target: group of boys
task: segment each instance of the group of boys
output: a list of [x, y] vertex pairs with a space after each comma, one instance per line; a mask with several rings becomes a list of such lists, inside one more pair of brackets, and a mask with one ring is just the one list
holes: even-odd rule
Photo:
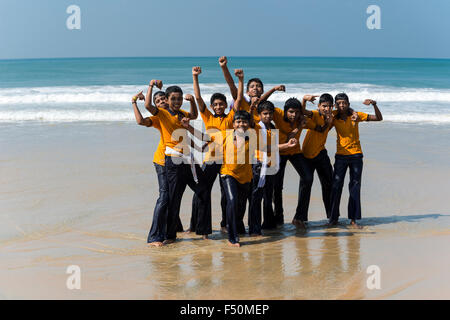
[[[274, 91], [286, 91], [283, 85], [277, 86], [264, 93], [263, 82], [257, 78], [249, 79], [244, 97], [244, 74], [242, 69], [236, 69], [234, 73], [238, 80], [237, 88], [227, 66], [227, 57], [219, 57], [219, 63], [233, 98], [229, 113], [226, 96], [221, 93], [215, 93], [210, 97], [210, 111], [201, 95], [199, 81], [200, 67], [192, 67], [193, 82], [195, 98], [188, 94], [183, 98], [190, 102], [190, 112], [182, 111], [183, 93], [180, 87], [174, 85], [153, 94], [153, 87], [162, 88], [162, 80], [151, 80], [146, 96], [141, 92], [131, 98], [137, 123], [145, 126], [158, 128], [161, 138], [153, 160], [158, 177], [159, 193], [147, 242], [153, 246], [161, 246], [175, 241], [177, 232], [183, 231], [179, 215], [182, 197], [187, 185], [193, 190], [192, 211], [189, 232], [195, 232], [206, 240], [212, 232], [211, 194], [214, 183], [219, 174], [222, 216], [221, 230], [228, 233], [228, 246], [240, 247], [239, 236], [245, 233], [244, 217], [248, 201], [248, 233], [253, 236], [261, 235], [263, 229], [272, 229], [284, 223], [282, 190], [286, 165], [289, 160], [300, 177], [297, 208], [292, 223], [300, 228], [307, 228], [309, 204], [314, 172], [318, 174], [322, 189], [322, 196], [329, 225], [336, 225], [338, 221], [340, 201], [345, 175], [348, 167], [350, 172], [348, 215], [351, 225], [357, 227], [356, 220], [361, 219], [360, 191], [363, 156], [359, 140], [358, 123], [362, 121], [379, 121], [383, 119], [375, 101], [367, 99], [362, 103], [374, 106], [375, 116], [351, 110], [348, 96], [342, 92], [334, 98], [326, 93], [320, 96], [317, 110], [306, 110], [306, 102], [314, 102], [318, 96], [304, 95], [302, 102], [295, 98], [286, 99], [283, 110], [275, 107], [268, 99]], [[328, 132], [333, 126], [337, 131], [337, 149], [333, 171], [325, 146]], [[198, 117], [197, 104], [207, 132], [197, 130], [190, 125], [189, 121]], [[143, 118], [138, 108], [137, 100], [144, 100], [146, 109], [154, 116]], [[192, 149], [200, 150], [204, 156], [202, 163], [196, 163]], [[308, 129], [301, 147], [299, 142], [302, 129]], [[198, 147], [193, 136], [204, 144]]]

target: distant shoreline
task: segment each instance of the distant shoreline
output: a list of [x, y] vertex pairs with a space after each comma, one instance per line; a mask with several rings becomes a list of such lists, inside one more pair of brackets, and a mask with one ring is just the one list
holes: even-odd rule
[[[201, 59], [208, 58], [218, 58], [219, 55], [215, 56], [130, 56], [104, 57], [100, 56], [88, 57], [50, 57], [28, 58], [1, 58], [0, 62], [5, 61], [16, 61], [39, 60], [77, 60], [100, 59], [152, 59], [171, 58], [176, 59], [197, 58]], [[404, 60], [441, 60], [446, 61], [450, 60], [450, 58], [434, 58], [412, 57], [369, 57], [347, 56], [229, 56], [229, 58], [249, 58], [256, 59], [260, 58], [264, 59], [275, 58], [289, 58], [312, 59], [381, 59]]]

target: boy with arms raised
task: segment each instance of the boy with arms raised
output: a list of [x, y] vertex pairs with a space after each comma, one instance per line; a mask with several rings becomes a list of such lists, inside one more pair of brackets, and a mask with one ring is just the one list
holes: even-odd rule
[[194, 97], [190, 95], [186, 95], [185, 99], [190, 101], [191, 108], [189, 113], [180, 110], [183, 100], [183, 93], [180, 87], [176, 86], [171, 86], [167, 88], [165, 93], [169, 107], [167, 110], [151, 105], [151, 83], [146, 98], [146, 108], [155, 116], [159, 119], [161, 126], [161, 130], [164, 137], [165, 147], [165, 162], [167, 182], [169, 187], [169, 196], [168, 215], [163, 220], [162, 225], [167, 225], [164, 243], [170, 243], [176, 240], [177, 220], [178, 222], [182, 196], [187, 185], [195, 192], [197, 191], [196, 178], [196, 173], [194, 163], [189, 163], [190, 147], [187, 143], [187, 131], [181, 122], [183, 118], [193, 119], [197, 119], [197, 108], [195, 102]]
[[[155, 116], [143, 118], [141, 113], [137, 105], [137, 100], [145, 100], [145, 98], [142, 91], [132, 98], [132, 103], [137, 124], [147, 127], [153, 127], [160, 131], [160, 140], [157, 149], [154, 154], [153, 161], [157, 175], [159, 188], [159, 196], [155, 206], [152, 223], [148, 236], [147, 243], [152, 246], [162, 246], [164, 239], [164, 230], [162, 230], [161, 225], [162, 220], [167, 213], [168, 205], [168, 187], [165, 170], [164, 147], [165, 149], [164, 141], [158, 117]], [[164, 91], [157, 91], [153, 96], [153, 101], [157, 107], [167, 109], [168, 107]], [[162, 81], [158, 80], [152, 80], [150, 86], [150, 90], [156, 85], [160, 90], [162, 87]], [[180, 220], [178, 220], [178, 226], [177, 231], [182, 232], [183, 228]]]
[[357, 112], [357, 118], [353, 117], [348, 96], [344, 93], [336, 94], [335, 101], [336, 110], [334, 113], [334, 118], [333, 123], [335, 127], [337, 135], [337, 149], [335, 159], [333, 179], [331, 195], [331, 215], [329, 221], [330, 225], [337, 225], [340, 213], [339, 210], [341, 196], [345, 175], [348, 167], [350, 172], [348, 213], [348, 217], [351, 221], [351, 226], [358, 227], [356, 220], [361, 219], [361, 207], [360, 198], [361, 180], [363, 164], [363, 155], [360, 143], [358, 125], [362, 121], [382, 121], [383, 117], [374, 100], [366, 99], [363, 103], [366, 105], [372, 105], [376, 115], [371, 115], [361, 112]]
[[[199, 108], [200, 114], [204, 123], [208, 134], [211, 138], [211, 142], [209, 142], [203, 165], [201, 174], [199, 176], [198, 192], [205, 201], [204, 203], [195, 195], [193, 201], [197, 201], [197, 219], [195, 229], [196, 233], [205, 237], [212, 233], [211, 212], [211, 191], [216, 178], [220, 171], [223, 160], [222, 145], [226, 130], [233, 129], [233, 118], [236, 111], [234, 107], [227, 115], [225, 112], [227, 105], [226, 97], [220, 93], [214, 93], [211, 97], [210, 102], [210, 106], [214, 113], [210, 113], [201, 95], [198, 77], [201, 73], [201, 67], [197, 66], [192, 68], [193, 82], [195, 97]], [[223, 232], [225, 228], [226, 202], [226, 198], [221, 178], [219, 178], [221, 193], [222, 221], [221, 226]]]
[[[280, 85], [275, 87], [268, 91], [269, 92], [264, 93], [264, 89], [263, 82], [258, 78], [253, 78], [247, 81], [247, 91], [246, 93], [249, 99], [244, 96], [241, 102], [240, 110], [244, 110], [249, 111], [250, 107], [251, 101], [256, 98], [261, 102], [267, 100], [272, 93], [276, 91], [285, 91], [285, 85]], [[228, 61], [226, 56], [219, 57], [219, 64], [222, 70], [225, 79], [228, 85], [233, 99], [236, 100], [238, 95], [238, 90], [235, 85], [234, 81], [228, 69], [227, 65]]]

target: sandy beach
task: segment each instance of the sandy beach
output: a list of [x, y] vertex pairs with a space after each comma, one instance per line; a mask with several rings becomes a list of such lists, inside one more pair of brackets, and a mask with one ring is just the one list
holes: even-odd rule
[[[327, 228], [317, 175], [313, 188], [309, 215], [312, 225], [306, 232], [298, 231], [290, 223], [296, 206], [298, 178], [290, 164], [287, 169], [284, 194], [285, 208], [285, 225], [258, 238], [243, 237], [240, 250], [226, 247], [226, 238], [219, 230], [220, 214], [218, 196], [213, 197], [213, 235], [206, 242], [196, 235], [180, 234], [178, 243], [159, 248], [147, 248], [146, 240], [157, 195], [156, 174], [151, 160], [159, 138], [158, 130], [140, 127], [131, 122], [91, 123], [46, 123], [23, 122], [0, 125], [0, 220], [0, 298], [9, 299], [450, 299], [450, 256], [448, 252], [450, 241], [450, 207], [448, 201], [450, 186], [450, 151], [448, 140], [450, 129], [446, 126], [395, 124], [391, 123], [361, 124], [360, 130], [364, 159], [362, 195], [363, 210], [362, 229], [356, 230], [347, 228], [346, 211], [348, 193], [345, 184], [341, 210], [341, 224], [335, 228]], [[68, 290], [66, 268], [77, 264], [81, 269], [81, 290]], [[375, 264], [381, 269], [381, 289], [368, 290], [366, 268]], [[183, 199], [181, 218], [186, 229], [190, 217], [191, 191], [187, 190]], [[328, 138], [327, 147], [332, 159], [335, 151], [335, 135], [333, 131]], [[217, 195], [219, 190], [217, 182], [212, 193]]]

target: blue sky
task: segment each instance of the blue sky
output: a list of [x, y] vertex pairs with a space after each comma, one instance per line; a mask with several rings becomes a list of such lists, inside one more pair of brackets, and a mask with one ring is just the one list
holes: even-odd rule
[[[450, 1], [446, 0], [278, 0], [229, 0], [225, 1], [205, 0], [94, 0], [1, 0], [0, 5], [0, 59], [71, 57], [191, 56], [340, 56], [387, 57], [450, 58], [450, 44], [448, 40], [450, 28]], [[73, 3], [81, 8], [81, 30], [67, 30], [66, 25], [66, 8]], [[367, 7], [373, 4], [381, 8], [381, 30], [370, 30], [366, 27]]]

